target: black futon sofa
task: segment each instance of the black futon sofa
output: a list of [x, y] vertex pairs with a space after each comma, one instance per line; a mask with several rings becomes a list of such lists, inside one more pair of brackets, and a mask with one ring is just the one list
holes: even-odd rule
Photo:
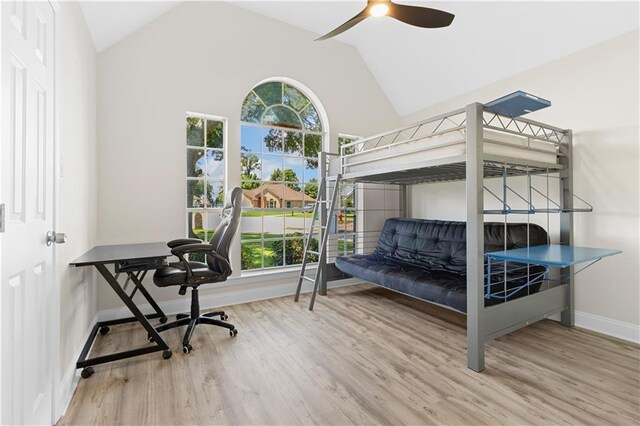
[[[394, 218], [386, 221], [374, 252], [367, 255], [356, 255], [336, 257], [335, 267], [344, 273], [414, 297], [446, 306], [461, 312], [466, 312], [466, 222]], [[504, 249], [505, 230], [504, 223], [485, 223], [484, 235], [485, 253]], [[527, 247], [527, 224], [507, 224], [506, 249]], [[515, 289], [528, 282], [526, 264], [507, 264], [507, 289]], [[529, 224], [529, 246], [549, 244], [548, 233], [538, 225]], [[503, 262], [492, 262], [492, 286], [492, 290], [503, 289]], [[509, 300], [539, 291], [541, 279], [509, 296]], [[529, 266], [529, 279], [544, 272], [544, 268], [539, 266]], [[485, 306], [501, 302], [499, 298], [485, 298]]]

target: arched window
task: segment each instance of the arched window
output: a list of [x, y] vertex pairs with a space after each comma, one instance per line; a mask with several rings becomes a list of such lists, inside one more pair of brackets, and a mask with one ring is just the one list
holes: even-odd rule
[[275, 81], [261, 84], [253, 89], [246, 97], [243, 103], [241, 115], [241, 121], [248, 123], [257, 123], [265, 125], [311, 132], [322, 132], [322, 124], [316, 108], [308, 97], [295, 87], [283, 82]]
[[245, 98], [241, 110], [241, 172], [245, 203], [252, 206], [243, 211], [242, 230], [242, 270], [255, 270], [301, 264], [302, 259], [305, 233], [311, 224], [311, 214], [318, 190], [318, 157], [323, 145], [325, 126], [319, 112], [319, 108], [303, 90], [286, 81], [268, 81], [253, 88]]

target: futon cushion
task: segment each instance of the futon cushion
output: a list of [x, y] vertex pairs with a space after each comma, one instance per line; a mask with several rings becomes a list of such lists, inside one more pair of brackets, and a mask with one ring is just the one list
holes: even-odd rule
[[[466, 313], [466, 222], [460, 222], [394, 218], [386, 221], [373, 254], [336, 257], [335, 265], [340, 271], [358, 278], [425, 300], [447, 306]], [[507, 272], [505, 286], [504, 262], [492, 262], [492, 293], [503, 291], [496, 297], [485, 299], [485, 306], [501, 302], [499, 297], [508, 294], [510, 300], [538, 291], [544, 267], [510, 263], [506, 264]], [[540, 226], [529, 224], [486, 223], [484, 229], [485, 253], [507, 249], [526, 247], [528, 234], [530, 246], [548, 244], [548, 235]], [[514, 291], [529, 282], [533, 285]]]
[[431, 271], [409, 266], [383, 258], [375, 254], [370, 255], [357, 255], [336, 258], [335, 265], [342, 272], [411, 296], [450, 307], [462, 312], [466, 312], [466, 282], [458, 275], [440, 271]]
[[[393, 218], [386, 221], [375, 250], [376, 254], [383, 258], [432, 271], [440, 271], [466, 275], [466, 222], [461, 222], [415, 219]], [[505, 223], [485, 223], [484, 230], [485, 253], [505, 249], [511, 249], [527, 247], [527, 226], [529, 226], [529, 236], [530, 246], [548, 244], [548, 237], [544, 229], [537, 225], [531, 224], [507, 224], [505, 242]]]

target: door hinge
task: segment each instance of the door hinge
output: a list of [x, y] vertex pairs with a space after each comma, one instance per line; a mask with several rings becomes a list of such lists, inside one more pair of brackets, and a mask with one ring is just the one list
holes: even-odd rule
[[5, 231], [5, 204], [3, 203], [1, 204], [0, 205], [0, 233], [4, 233]]

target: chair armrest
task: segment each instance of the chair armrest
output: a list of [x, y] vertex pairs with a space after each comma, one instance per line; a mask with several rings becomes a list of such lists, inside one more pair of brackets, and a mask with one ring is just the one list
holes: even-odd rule
[[171, 250], [172, 254], [178, 257], [185, 267], [188, 279], [193, 278], [193, 274], [189, 263], [185, 260], [184, 255], [190, 253], [202, 253], [214, 257], [219, 263], [223, 270], [221, 272], [229, 275], [231, 272], [231, 267], [227, 259], [226, 259], [214, 250], [212, 245], [199, 243], [201, 244], [187, 244], [176, 247]]
[[172, 240], [167, 243], [168, 248], [172, 248], [189, 244], [201, 244], [203, 240], [192, 238], [187, 238], [185, 239], [178, 239]]

